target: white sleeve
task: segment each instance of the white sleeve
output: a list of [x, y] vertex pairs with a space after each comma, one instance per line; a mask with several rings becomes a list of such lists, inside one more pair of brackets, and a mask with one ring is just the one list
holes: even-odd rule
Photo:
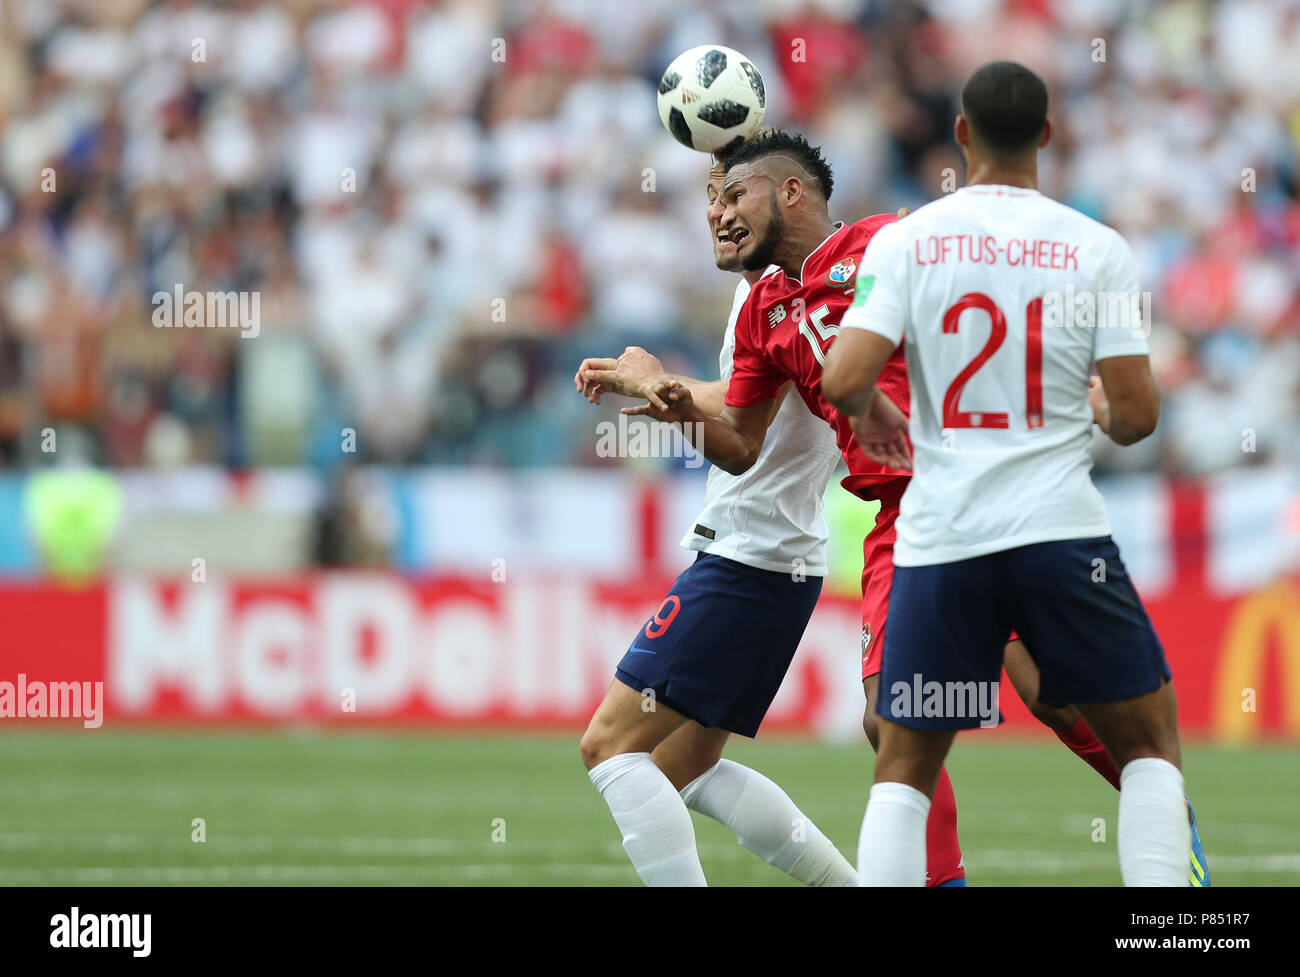
[[898, 222], [883, 227], [875, 233], [864, 252], [855, 285], [854, 301], [841, 319], [840, 327], [861, 329], [882, 335], [898, 346], [903, 340], [907, 323], [904, 234]]
[[751, 285], [742, 277], [738, 283], [733, 298], [733, 303], [728, 316], [727, 328], [733, 332], [741, 309], [751, 290]]
[[1093, 356], [1094, 361], [1120, 356], [1146, 355], [1150, 352], [1147, 340], [1151, 324], [1143, 320], [1143, 304], [1136, 273], [1136, 261], [1129, 244], [1116, 232], [1114, 242], [1098, 277], [1097, 286], [1098, 291]]

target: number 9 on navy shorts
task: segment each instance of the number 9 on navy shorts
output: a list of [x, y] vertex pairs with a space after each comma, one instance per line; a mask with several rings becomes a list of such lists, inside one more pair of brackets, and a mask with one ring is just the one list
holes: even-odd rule
[[809, 576], [796, 580], [793, 575], [757, 569], [714, 554], [703, 553], [679, 575], [657, 611], [640, 630], [617, 667], [616, 678], [641, 694], [651, 689], [657, 702], [703, 725], [753, 737], [776, 694], [801, 639], [821, 590], [822, 578]]

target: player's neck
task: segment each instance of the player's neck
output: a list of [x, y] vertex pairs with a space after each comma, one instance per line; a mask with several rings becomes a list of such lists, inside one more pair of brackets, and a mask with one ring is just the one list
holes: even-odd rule
[[1038, 190], [1037, 160], [1035, 155], [1019, 160], [995, 159], [981, 159], [970, 161], [966, 186], [983, 185], [999, 185]]
[[801, 274], [803, 266], [809, 255], [821, 245], [836, 229], [834, 223], [827, 216], [811, 223], [805, 228], [792, 229], [786, 238], [786, 247], [776, 255], [774, 261], [789, 277], [798, 278]]

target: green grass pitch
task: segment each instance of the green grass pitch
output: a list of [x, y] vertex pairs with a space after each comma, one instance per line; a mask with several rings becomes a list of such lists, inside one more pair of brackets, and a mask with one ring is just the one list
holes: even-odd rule
[[[615, 827], [578, 761], [577, 735], [153, 730], [10, 730], [0, 736], [0, 885], [416, 884], [421, 885], [639, 885], [623, 852]], [[957, 791], [961, 835], [971, 885], [1118, 885], [1115, 833], [1118, 794], [1052, 738], [1024, 742], [984, 732], [960, 737], [949, 766]], [[1300, 885], [1300, 753], [1292, 746], [1212, 747], [1192, 744], [1185, 747], [1185, 766], [1216, 885]], [[772, 776], [853, 861], [870, 770], [868, 749], [765, 736], [757, 742], [736, 741], [727, 754]], [[739, 847], [724, 828], [697, 815], [696, 828], [703, 864], [711, 885], [777, 885], [795, 883]], [[1105, 819], [1105, 839], [1094, 841], [1095, 819]], [[206, 841], [194, 842], [200, 817]]]

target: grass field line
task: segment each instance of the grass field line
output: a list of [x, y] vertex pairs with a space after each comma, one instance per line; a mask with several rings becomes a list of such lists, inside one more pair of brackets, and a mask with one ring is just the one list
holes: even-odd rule
[[[530, 813], [545, 810], [571, 812], [573, 795], [521, 798], [512, 794], [509, 784], [477, 791], [462, 784], [448, 785], [431, 782], [420, 788], [396, 788], [357, 781], [318, 786], [286, 787], [241, 784], [246, 797], [252, 796], [279, 807], [318, 811], [326, 802], [336, 807], [353, 807], [371, 809], [398, 806], [423, 810], [462, 809], [468, 803], [478, 804], [489, 812], [488, 817], [507, 816], [522, 809]], [[91, 797], [100, 805], [106, 798], [168, 805], [206, 803], [212, 798], [219, 802], [229, 798], [228, 784], [139, 785], [104, 779], [84, 777], [75, 782], [44, 783], [23, 786], [24, 799], [58, 803], [71, 798]], [[586, 778], [575, 778], [574, 794], [587, 794], [592, 790]]]
[[539, 878], [559, 882], [628, 881], [629, 867], [600, 864], [530, 865], [523, 868], [509, 864], [460, 864], [444, 866], [340, 865], [246, 865], [202, 867], [90, 867], [23, 869], [0, 869], [0, 885], [61, 885], [133, 884], [144, 885], [283, 884], [343, 884], [347, 883], [408, 884], [533, 881]]
[[[973, 879], [984, 875], [1021, 874], [1053, 876], [1113, 865], [1118, 874], [1118, 860], [1113, 848], [1090, 853], [1063, 854], [1058, 851], [1041, 851], [1018, 849], [978, 849], [964, 854], [968, 872]], [[1208, 852], [1211, 873], [1218, 870], [1241, 874], [1289, 872], [1300, 872], [1300, 853], [1293, 852], [1234, 855]]]
[[[603, 867], [621, 872], [624, 855], [618, 842], [598, 844], [551, 839], [521, 840], [502, 844], [453, 838], [405, 838], [236, 836], [207, 842], [202, 850], [203, 857], [218, 857], [223, 854], [263, 854], [279, 852], [365, 857], [431, 857], [458, 858], [490, 851], [499, 852], [500, 860], [479, 867], [508, 875], [518, 864], [517, 856], [582, 854], [588, 857], [598, 852], [611, 860]], [[966, 852], [972, 877], [1024, 874], [1046, 877], [1065, 876], [1082, 871], [1104, 869], [1115, 863], [1116, 853], [1110, 848], [1074, 853], [1028, 849], [976, 849]], [[187, 840], [161, 846], [157, 835], [21, 832], [0, 834], [0, 850], [105, 852], [198, 852], [198, 847]], [[1245, 854], [1213, 854], [1210, 868], [1240, 874], [1300, 872], [1300, 851]], [[753, 858], [736, 844], [700, 842], [699, 850], [706, 859], [744, 860]], [[16, 872], [23, 878], [51, 872], [137, 872], [145, 869], [129, 868], [64, 869], [17, 868], [0, 870], [0, 884]], [[527, 863], [528, 873], [567, 878], [577, 868], [572, 864]], [[457, 862], [446, 866], [393, 867], [399, 875], [404, 871], [424, 873], [474, 868], [475, 863]], [[253, 870], [259, 866], [184, 866], [165, 869], [178, 872], [225, 872]], [[352, 868], [363, 874], [381, 867], [372, 866], [333, 866], [339, 870]], [[293, 866], [261, 866], [288, 869]]]
[[[470, 851], [498, 852], [517, 851], [553, 855], [589, 853], [595, 848], [614, 858], [624, 858], [621, 846], [615, 838], [599, 842], [544, 838], [518, 838], [500, 843], [484, 838], [422, 836], [416, 837], [314, 836], [306, 835], [278, 836], [228, 834], [214, 837], [201, 844], [209, 851], [252, 853], [287, 851], [310, 853], [330, 853], [352, 856], [429, 857], [462, 855]], [[184, 830], [170, 835], [112, 832], [0, 832], [0, 851], [133, 851], [198, 850], [198, 845], [190, 840], [188, 824]], [[1246, 837], [1253, 841], [1271, 840], [1286, 845], [1300, 842], [1300, 833], [1266, 825], [1219, 822], [1215, 827], [1238, 843]], [[1215, 862], [1237, 859], [1283, 859], [1276, 866], [1281, 871], [1300, 867], [1300, 851], [1240, 854], [1217, 854], [1210, 849]], [[1016, 849], [996, 850], [976, 848], [971, 852], [980, 862], [994, 854], [1006, 864], [1037, 858], [1043, 853]], [[703, 855], [716, 858], [744, 855], [738, 843], [698, 841], [696, 846]], [[1111, 848], [1059, 858], [1098, 859], [1114, 857]]]
[[[1235, 848], [1242, 845], [1275, 846], [1293, 846], [1300, 853], [1300, 826], [1289, 827], [1282, 825], [1216, 819], [1197, 822], [1209, 855], [1213, 857], [1214, 842], [1219, 839], [1230, 839]], [[959, 829], [974, 823], [985, 825], [1034, 827], [1041, 826], [1045, 820], [1041, 813], [1007, 812], [978, 812], [964, 819], [959, 809]], [[1113, 827], [1117, 819], [1116, 812], [1098, 814], [1075, 812], [1060, 813], [1057, 822], [1064, 838], [1087, 838], [1092, 832], [1094, 818], [1100, 817]]]
[[[353, 883], [396, 884], [526, 883], [539, 881], [587, 883], [630, 882], [630, 866], [599, 863], [578, 863], [547, 865], [459, 863], [441, 866], [345, 865], [273, 865], [94, 867], [45, 868], [0, 868], [0, 885], [172, 884], [177, 885], [259, 884], [340, 884]], [[973, 883], [1015, 871], [1068, 882], [1075, 872], [1096, 866], [1095, 856], [1062, 856], [1057, 852], [1009, 850], [982, 853], [999, 861], [970, 869]], [[1300, 854], [1223, 857], [1211, 865], [1243, 873], [1300, 869]], [[1018, 864], [1007, 864], [1000, 860], [1014, 855]]]
[[[513, 851], [561, 856], [576, 853], [590, 855], [595, 849], [616, 859], [626, 858], [618, 841], [612, 839], [605, 843], [556, 839], [522, 839], [497, 843], [484, 839], [427, 837], [241, 836], [215, 837], [200, 845], [190, 841], [186, 831], [169, 843], [160, 835], [111, 833], [0, 832], [0, 851], [82, 851], [87, 852], [156, 851], [194, 851], [256, 853], [283, 851], [363, 856], [453, 856], [486, 851], [508, 852]], [[738, 844], [699, 842], [697, 847], [705, 856], [724, 857], [737, 853], [748, 856]]]

